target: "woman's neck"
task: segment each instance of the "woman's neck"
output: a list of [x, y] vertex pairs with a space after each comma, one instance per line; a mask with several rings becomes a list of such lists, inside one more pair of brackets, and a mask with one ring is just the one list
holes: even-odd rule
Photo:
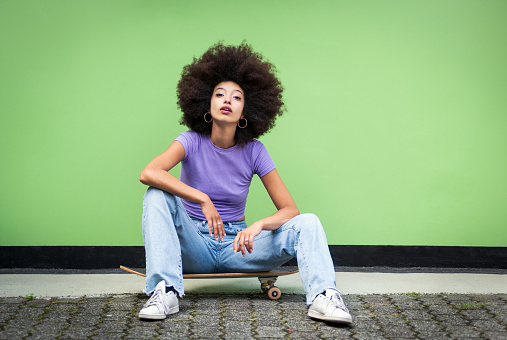
[[236, 126], [232, 126], [222, 127], [217, 124], [213, 124], [212, 130], [210, 138], [211, 142], [216, 146], [223, 149], [227, 149], [236, 145], [235, 136]]

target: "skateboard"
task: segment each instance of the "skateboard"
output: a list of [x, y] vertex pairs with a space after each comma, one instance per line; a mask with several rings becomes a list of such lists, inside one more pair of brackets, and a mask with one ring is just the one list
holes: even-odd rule
[[[269, 299], [274, 300], [278, 300], [281, 296], [281, 292], [279, 288], [274, 285], [278, 277], [293, 274], [298, 273], [298, 269], [294, 271], [279, 271], [257, 272], [231, 273], [222, 273], [200, 274], [183, 274], [183, 279], [201, 279], [224, 278], [240, 278], [257, 277], [261, 285], [261, 290], [266, 293]], [[128, 272], [144, 277], [146, 277], [146, 274], [133, 270], [124, 266], [120, 266], [120, 268]]]

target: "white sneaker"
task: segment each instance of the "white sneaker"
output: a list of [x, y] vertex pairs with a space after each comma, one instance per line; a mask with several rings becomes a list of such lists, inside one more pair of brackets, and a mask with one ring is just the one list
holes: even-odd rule
[[178, 299], [176, 295], [173, 291], [166, 293], [166, 284], [164, 280], [161, 280], [157, 285], [154, 292], [145, 304], [139, 313], [139, 319], [145, 319], [160, 320], [165, 319], [167, 315], [175, 313], [179, 311], [179, 306]]
[[324, 293], [318, 295], [310, 306], [308, 312], [308, 316], [325, 321], [332, 322], [348, 324], [352, 324], [352, 318], [341, 296], [336, 290], [327, 289]]

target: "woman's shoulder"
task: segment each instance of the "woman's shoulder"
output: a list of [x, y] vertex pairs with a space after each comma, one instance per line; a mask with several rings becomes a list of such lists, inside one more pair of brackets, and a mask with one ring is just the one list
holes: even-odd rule
[[255, 160], [259, 158], [270, 157], [268, 151], [266, 147], [261, 141], [254, 139], [246, 144], [244, 147], [246, 152], [252, 160]]
[[203, 139], [204, 135], [200, 133], [193, 131], [189, 130], [181, 133], [180, 134], [175, 140], [182, 142], [183, 141], [193, 143], [193, 142], [197, 142]]
[[253, 152], [258, 152], [261, 150], [265, 150], [266, 148], [264, 144], [260, 141], [256, 139], [254, 139], [246, 144], [245, 146], [250, 150]]
[[195, 152], [195, 151], [200, 149], [200, 146], [204, 143], [202, 143], [204, 135], [201, 134], [193, 131], [184, 131], [174, 140], [180, 142], [185, 150], [185, 159], [189, 159], [187, 158]]

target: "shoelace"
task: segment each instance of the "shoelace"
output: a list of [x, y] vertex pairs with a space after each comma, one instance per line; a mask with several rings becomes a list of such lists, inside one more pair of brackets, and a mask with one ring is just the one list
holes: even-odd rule
[[165, 305], [163, 301], [162, 296], [163, 292], [161, 290], [157, 290], [144, 305], [144, 307], [157, 306], [157, 308], [160, 304], [165, 313]]
[[339, 294], [333, 294], [329, 297], [326, 296], [335, 307], [349, 313], [348, 309], [345, 305], [343, 301], [343, 300]]

